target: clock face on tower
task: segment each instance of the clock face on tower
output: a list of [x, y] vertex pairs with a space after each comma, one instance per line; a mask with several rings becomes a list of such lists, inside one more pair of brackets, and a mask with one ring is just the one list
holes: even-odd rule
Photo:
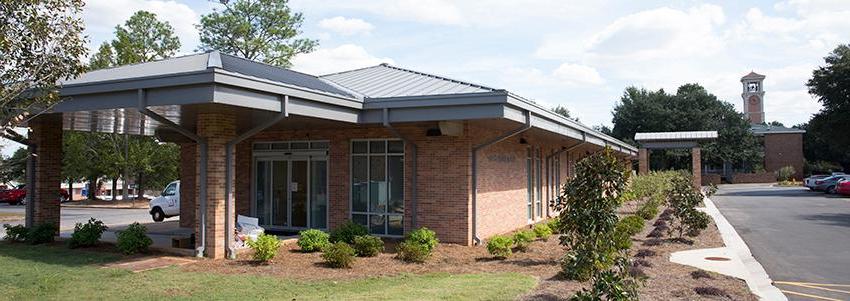
[[750, 96], [748, 100], [751, 105], [757, 105], [759, 101], [759, 98], [757, 96], [753, 95], [754, 96]]

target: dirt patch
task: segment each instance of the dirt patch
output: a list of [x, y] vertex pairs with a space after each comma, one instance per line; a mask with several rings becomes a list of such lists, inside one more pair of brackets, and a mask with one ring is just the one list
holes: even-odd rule
[[125, 260], [104, 265], [104, 268], [117, 268], [126, 269], [136, 273], [146, 271], [173, 266], [182, 266], [193, 262], [196, 260], [184, 257], [162, 256], [150, 256], [152, 257], [137, 258], [129, 260]]
[[[333, 269], [324, 265], [320, 253], [301, 253], [294, 244], [284, 245], [272, 263], [258, 264], [250, 260], [250, 252], [241, 254], [237, 260], [201, 260], [181, 268], [187, 271], [232, 274], [251, 274], [276, 276], [304, 280], [341, 280], [412, 273], [417, 274], [437, 272], [455, 273], [514, 272], [529, 275], [538, 279], [539, 283], [535, 289], [519, 298], [525, 300], [564, 300], [589, 283], [581, 283], [564, 279], [560, 275], [559, 259], [566, 252], [566, 248], [560, 245], [555, 236], [547, 241], [534, 241], [527, 252], [516, 252], [508, 260], [494, 260], [483, 247], [470, 247], [446, 244], [439, 245], [430, 259], [424, 264], [405, 263], [394, 258], [394, 253], [387, 252], [371, 258], [358, 258], [350, 269]], [[654, 229], [655, 220], [646, 223], [644, 231], [633, 237], [632, 256], [641, 253], [641, 269], [647, 277], [640, 289], [641, 300], [690, 300], [707, 298], [698, 294], [693, 290], [698, 287], [716, 287], [727, 293], [726, 297], [710, 297], [720, 299], [745, 300], [758, 300], [749, 291], [744, 281], [713, 273], [711, 278], [694, 279], [690, 274], [698, 269], [669, 262], [670, 253], [683, 250], [718, 247], [723, 246], [719, 233], [713, 223], [689, 244], [677, 241], [665, 235], [657, 239], [649, 239], [645, 236]], [[629, 204], [625, 211], [635, 210], [638, 204]], [[386, 250], [393, 250], [394, 243], [388, 242]]]
[[20, 221], [24, 219], [24, 215], [22, 214], [16, 213], [0, 212], [0, 222]]

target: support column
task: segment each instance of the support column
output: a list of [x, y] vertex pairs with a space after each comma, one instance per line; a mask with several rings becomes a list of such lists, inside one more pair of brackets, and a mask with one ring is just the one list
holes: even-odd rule
[[648, 174], [649, 169], [649, 165], [648, 156], [649, 158], [648, 150], [644, 148], [639, 148], [639, 174], [642, 175]]
[[197, 149], [197, 144], [193, 143], [184, 143], [180, 145], [180, 154], [179, 177], [181, 182], [180, 189], [180, 227], [191, 228], [195, 228], [198, 222], [195, 214], [197, 209], [196, 186], [196, 177], [197, 169], [196, 165]]
[[26, 207], [32, 210], [33, 225], [48, 223], [54, 224], [58, 228], [60, 224], [60, 191], [63, 150], [62, 120], [61, 114], [44, 114], [30, 121], [29, 125], [32, 131], [29, 138], [35, 146], [36, 150], [35, 156], [34, 185], [34, 190], [27, 190], [34, 194], [28, 199], [33, 205]]
[[[225, 257], [225, 218], [230, 218], [233, 223], [234, 213], [225, 213], [225, 151], [226, 143], [235, 137], [235, 116], [224, 111], [221, 107], [213, 107], [198, 114], [197, 119], [197, 135], [206, 139], [208, 152], [208, 160], [206, 166], [206, 180], [207, 185], [206, 192], [206, 236], [205, 253], [206, 257], [217, 259]], [[196, 182], [200, 187], [200, 161], [196, 168], [199, 172]], [[198, 191], [196, 199], [200, 198]]]
[[691, 149], [692, 155], [692, 164], [693, 184], [698, 191], [701, 187], [701, 175], [702, 171], [701, 166], [701, 150], [698, 146]]

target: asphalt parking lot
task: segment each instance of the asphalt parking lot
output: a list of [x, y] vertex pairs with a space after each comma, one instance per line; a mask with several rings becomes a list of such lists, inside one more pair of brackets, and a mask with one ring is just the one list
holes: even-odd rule
[[[89, 208], [63, 207], [61, 209], [60, 230], [72, 230], [76, 223], [85, 223], [92, 217], [101, 220], [109, 227], [130, 224], [134, 222], [147, 223], [152, 221], [151, 217], [147, 209], [131, 209]], [[22, 217], [25, 213], [25, 206], [21, 205], [16, 205], [0, 204], [0, 212], [5, 213], [19, 213]], [[15, 224], [23, 224], [23, 219], [15, 221], [6, 221], [2, 223]]]
[[800, 187], [774, 187], [762, 184], [743, 184], [739, 185], [722, 185], [712, 200], [749, 246], [755, 258], [761, 263], [776, 285], [791, 300], [850, 300], [850, 198], [816, 192]]

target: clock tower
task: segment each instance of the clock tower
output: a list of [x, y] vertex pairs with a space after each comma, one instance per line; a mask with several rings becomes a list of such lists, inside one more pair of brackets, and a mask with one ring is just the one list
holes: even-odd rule
[[763, 81], [766, 76], [751, 72], [740, 79], [743, 87], [743, 91], [741, 95], [743, 100], [743, 110], [745, 115], [749, 120], [751, 124], [760, 124], [765, 122], [763, 97], [765, 93], [763, 89]]

